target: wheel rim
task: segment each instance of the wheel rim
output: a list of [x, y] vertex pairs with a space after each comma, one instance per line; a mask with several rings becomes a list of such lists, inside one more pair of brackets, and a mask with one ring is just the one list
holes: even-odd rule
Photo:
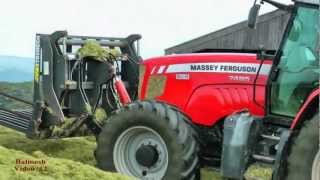
[[[141, 179], [161, 179], [165, 175], [168, 165], [168, 154], [167, 147], [163, 139], [157, 132], [150, 128], [143, 126], [136, 126], [130, 128], [125, 131], [117, 138], [113, 151], [113, 159], [116, 170], [121, 173], [131, 176], [137, 177]], [[152, 159], [147, 161], [141, 157], [141, 152], [153, 152], [148, 154], [154, 155], [145, 159]]]
[[316, 156], [313, 163], [312, 174], [312, 180], [320, 180], [320, 149]]

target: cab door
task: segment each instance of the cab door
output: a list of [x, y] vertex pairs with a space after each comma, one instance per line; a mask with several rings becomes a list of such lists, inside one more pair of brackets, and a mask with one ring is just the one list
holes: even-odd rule
[[290, 21], [283, 40], [275, 60], [275, 63], [269, 81], [269, 85], [268, 100], [269, 114], [284, 117], [289, 117], [286, 119], [292, 119], [297, 113], [302, 104], [313, 89], [319, 86], [319, 32], [319, 11], [318, 7], [308, 6], [296, 3], [298, 4], [295, 8], [291, 17], [293, 21]]

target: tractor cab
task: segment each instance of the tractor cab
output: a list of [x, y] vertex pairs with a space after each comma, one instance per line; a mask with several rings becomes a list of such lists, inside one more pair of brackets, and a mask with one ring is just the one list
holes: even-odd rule
[[[312, 91], [319, 87], [319, 32], [320, 28], [319, 21], [319, 1], [315, 0], [297, 0], [294, 5], [286, 5], [267, 0], [263, 0], [262, 3], [265, 2], [272, 4], [280, 9], [291, 12], [291, 16], [279, 48], [274, 59], [272, 69], [269, 78], [267, 91], [266, 112], [272, 122], [290, 126], [294, 117], [295, 117], [302, 105]], [[251, 9], [248, 22], [249, 27], [254, 28], [260, 4], [255, 4]], [[284, 120], [279, 123], [279, 119]]]
[[224, 144], [222, 156], [222, 173], [225, 178], [243, 179], [245, 170], [251, 162], [262, 162], [273, 165], [273, 174], [272, 179], [298, 179], [319, 180], [319, 174], [320, 170], [319, 161], [319, 96], [320, 92], [319, 87], [319, 78], [320, 74], [319, 63], [319, 34], [320, 30], [319, 19], [319, 0], [295, 0], [293, 5], [286, 5], [270, 0], [261, 0], [260, 3], [255, 2], [249, 13], [248, 27], [255, 28], [256, 23], [260, 6], [265, 2], [273, 5], [278, 8], [291, 13], [291, 15], [278, 50], [274, 58], [273, 63], [266, 88], [266, 106], [265, 117], [261, 119], [250, 115], [246, 111], [238, 113], [227, 118], [224, 124]]

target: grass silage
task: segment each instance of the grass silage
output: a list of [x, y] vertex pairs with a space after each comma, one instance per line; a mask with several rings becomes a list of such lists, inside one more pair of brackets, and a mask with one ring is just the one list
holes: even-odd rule
[[[96, 146], [94, 137], [81, 137], [61, 139], [37, 140], [26, 139], [24, 135], [0, 126], [0, 180], [31, 180], [35, 179], [46, 180], [69, 180], [67, 179], [88, 180], [104, 179], [109, 180], [125, 180], [134, 179], [115, 173], [111, 173], [102, 171], [96, 168], [93, 153], [93, 151]], [[17, 171], [15, 168], [17, 159], [28, 160], [46, 160], [46, 171]]]

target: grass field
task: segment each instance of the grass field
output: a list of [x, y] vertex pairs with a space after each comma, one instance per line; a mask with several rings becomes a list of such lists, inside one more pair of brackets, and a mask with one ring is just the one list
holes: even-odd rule
[[[93, 151], [96, 146], [95, 139], [94, 137], [85, 137], [61, 139], [41, 140], [31, 140], [24, 137], [24, 135], [0, 126], [0, 179], [14, 179], [18, 180], [31, 179], [75, 179], [103, 179], [118, 180], [133, 179], [113, 173], [106, 173], [95, 168], [95, 160], [93, 156]], [[15, 170], [16, 159], [26, 159], [30, 160], [39, 159], [45, 159], [47, 162], [47, 170], [42, 172], [41, 171], [29, 172], [20, 172]], [[254, 165], [247, 174], [247, 179], [258, 180], [269, 180], [271, 172], [268, 168], [261, 168]], [[221, 178], [218, 172], [208, 169], [202, 169], [202, 180], [220, 180]]]

